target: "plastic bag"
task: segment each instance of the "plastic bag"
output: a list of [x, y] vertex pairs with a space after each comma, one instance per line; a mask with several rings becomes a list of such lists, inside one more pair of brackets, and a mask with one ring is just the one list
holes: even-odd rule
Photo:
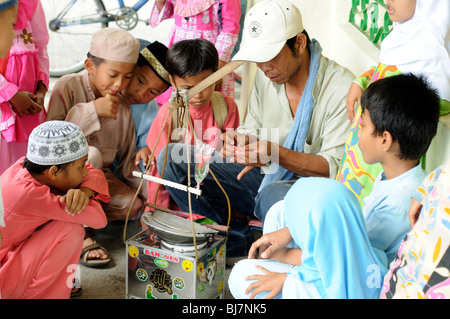
[[196, 138], [195, 141], [194, 153], [195, 157], [195, 179], [197, 183], [196, 188], [199, 188], [201, 183], [205, 179], [209, 172], [209, 162], [214, 151], [214, 147]]

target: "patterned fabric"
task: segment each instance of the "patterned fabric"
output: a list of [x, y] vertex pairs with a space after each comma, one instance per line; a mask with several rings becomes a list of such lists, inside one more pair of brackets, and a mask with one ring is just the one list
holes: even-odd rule
[[[358, 199], [363, 209], [364, 205], [364, 198], [371, 193], [374, 180], [382, 170], [381, 164], [368, 164], [364, 162], [358, 143], [358, 131], [360, 130], [361, 114], [361, 107], [359, 106], [348, 137], [345, 144], [343, 156], [340, 163], [340, 167], [337, 176], [337, 180], [347, 186], [355, 195]], [[397, 75], [401, 73], [395, 66], [389, 66], [379, 63], [377, 66], [370, 69], [359, 78], [355, 80], [364, 90], [372, 83], [379, 79], [390, 76]]]
[[72, 123], [64, 121], [49, 121], [43, 123], [34, 129], [29, 137], [28, 146], [27, 157], [31, 162], [42, 165], [57, 165], [74, 161], [84, 156], [88, 153], [88, 145], [86, 139], [81, 130], [78, 126]]
[[183, 17], [187, 17], [192, 16], [207, 10], [207, 9], [213, 5], [216, 0], [179, 0], [175, 8], [175, 13]]
[[141, 56], [142, 55], [148, 61], [155, 72], [155, 73], [167, 83], [170, 84], [170, 79], [169, 74], [165, 68], [152, 53], [148, 48], [145, 48], [140, 51]]
[[417, 222], [409, 233], [399, 249], [398, 258], [392, 262], [389, 270], [384, 279], [382, 297], [391, 298], [417, 298], [450, 299], [450, 251], [449, 247], [450, 241], [450, 160], [429, 174], [417, 191], [416, 199], [423, 205]]
[[[170, 49], [171, 45], [181, 40], [201, 38], [208, 40], [214, 44], [219, 54], [219, 59], [226, 62], [231, 61], [231, 55], [238, 39], [240, 27], [240, 6], [239, 1], [221, 0], [216, 2], [206, 10], [190, 17], [183, 17], [174, 13], [175, 9], [178, 5], [177, 1], [173, 0], [167, 0], [163, 9], [159, 12], [155, 4], [152, 10], [149, 21], [151, 27], [155, 27], [162, 21], [174, 17], [175, 24], [170, 33], [167, 45]], [[229, 96], [234, 98], [234, 78], [232, 74], [228, 74], [223, 79], [221, 92]], [[219, 6], [222, 5], [221, 14], [219, 14]]]

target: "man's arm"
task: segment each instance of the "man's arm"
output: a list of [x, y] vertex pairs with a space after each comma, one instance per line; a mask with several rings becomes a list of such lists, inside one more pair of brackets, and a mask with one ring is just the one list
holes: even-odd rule
[[277, 147], [272, 147], [272, 149], [277, 151], [278, 154], [272, 154], [271, 159], [276, 162], [281, 166], [294, 173], [301, 176], [308, 176], [329, 177], [329, 164], [327, 160], [322, 156], [313, 154], [301, 153], [277, 145]]

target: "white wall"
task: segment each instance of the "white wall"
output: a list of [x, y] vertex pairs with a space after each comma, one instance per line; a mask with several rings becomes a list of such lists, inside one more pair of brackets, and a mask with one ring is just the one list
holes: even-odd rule
[[348, 21], [351, 4], [351, 0], [292, 0], [293, 3], [299, 7], [302, 14], [304, 27], [311, 37], [317, 39], [323, 48], [323, 54], [351, 71], [358, 76], [368, 69], [371, 65], [376, 65], [378, 61], [379, 51], [365, 36], [352, 25]]

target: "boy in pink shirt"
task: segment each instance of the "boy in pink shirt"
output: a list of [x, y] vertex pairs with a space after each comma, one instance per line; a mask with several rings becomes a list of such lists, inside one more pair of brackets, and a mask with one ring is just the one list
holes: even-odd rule
[[[228, 129], [236, 129], [239, 125], [239, 115], [236, 103], [233, 99], [219, 92], [214, 92], [214, 84], [189, 99], [189, 112], [193, 125], [196, 137], [216, 148], [223, 143], [219, 136]], [[215, 72], [218, 68], [219, 59], [217, 51], [212, 43], [204, 39], [196, 39], [192, 40], [184, 40], [176, 43], [169, 49], [166, 59], [166, 68], [170, 75], [172, 87], [176, 89], [190, 89]], [[155, 163], [161, 150], [169, 143], [177, 142], [176, 137], [180, 137], [179, 132], [169, 132], [169, 120], [164, 127], [164, 121], [168, 112], [169, 102], [162, 106], [153, 122], [146, 140], [147, 144], [151, 151], [155, 148], [153, 159]], [[147, 188], [148, 194], [147, 198], [149, 202], [168, 208], [176, 208], [175, 204], [171, 202], [169, 193], [163, 186], [153, 182], [148, 182]], [[222, 124], [214, 115], [212, 103], [213, 97], [214, 101], [222, 99], [227, 109], [226, 117]], [[148, 173], [153, 176], [160, 177], [156, 165], [152, 165]], [[194, 136], [189, 128], [191, 140], [189, 144], [194, 144]], [[172, 128], [177, 128], [175, 123]], [[161, 135], [157, 141], [161, 131]]]
[[110, 200], [107, 182], [102, 171], [94, 169], [90, 164], [86, 165], [88, 154], [88, 144], [78, 125], [62, 121], [48, 121], [38, 126], [31, 132], [26, 158], [21, 158], [1, 175], [2, 191], [5, 213], [5, 228], [2, 229], [3, 239], [0, 249], [0, 291], [3, 298], [11, 299], [36, 298], [70, 298], [73, 272], [79, 260], [84, 238], [84, 225], [98, 229], [106, 226], [107, 220], [104, 212], [98, 200], [106, 202]]

